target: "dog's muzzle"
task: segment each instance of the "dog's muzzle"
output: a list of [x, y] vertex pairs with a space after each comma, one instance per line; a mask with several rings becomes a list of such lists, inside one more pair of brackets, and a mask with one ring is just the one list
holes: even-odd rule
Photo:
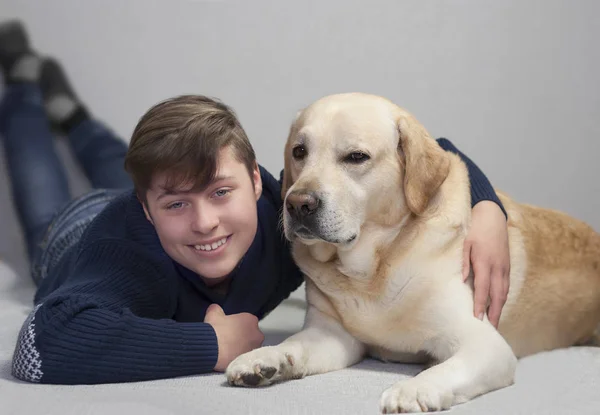
[[285, 204], [290, 224], [289, 228], [292, 234], [305, 240], [318, 239], [332, 243], [350, 243], [356, 238], [356, 234], [342, 239], [335, 236], [337, 232], [333, 232], [330, 225], [323, 223], [322, 215], [326, 213], [323, 201], [315, 192], [292, 192], [286, 198]]

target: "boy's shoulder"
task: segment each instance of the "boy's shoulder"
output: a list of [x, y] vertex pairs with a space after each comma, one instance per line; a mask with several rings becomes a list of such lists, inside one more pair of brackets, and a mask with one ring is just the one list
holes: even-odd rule
[[134, 190], [124, 192], [120, 195], [115, 197], [93, 220], [86, 231], [81, 241], [83, 245], [98, 241], [103, 239], [118, 240], [118, 239], [125, 240], [143, 242], [154, 242], [158, 239], [154, 228], [146, 217], [141, 204], [136, 195]]
[[123, 233], [126, 229], [123, 225], [127, 223], [128, 219], [135, 210], [136, 204], [139, 204], [134, 191], [127, 191], [117, 196], [112, 200], [106, 206], [95, 218], [91, 225], [91, 228], [96, 228], [95, 231], [98, 237], [105, 235], [107, 236], [112, 235], [116, 236]]

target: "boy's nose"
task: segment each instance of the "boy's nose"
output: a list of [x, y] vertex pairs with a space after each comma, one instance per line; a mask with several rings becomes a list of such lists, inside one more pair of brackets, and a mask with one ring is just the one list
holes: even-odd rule
[[192, 224], [192, 229], [195, 231], [206, 234], [210, 233], [214, 229], [219, 225], [219, 218], [217, 214], [208, 210], [203, 210], [202, 212], [198, 212], [195, 219]]

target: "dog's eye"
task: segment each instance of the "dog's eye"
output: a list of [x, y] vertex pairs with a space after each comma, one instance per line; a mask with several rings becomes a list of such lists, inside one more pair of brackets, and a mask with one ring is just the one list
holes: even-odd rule
[[360, 152], [353, 152], [351, 153], [345, 157], [344, 161], [346, 162], [353, 163], [357, 164], [362, 163], [370, 159], [370, 158], [366, 153]]
[[306, 155], [306, 150], [304, 146], [300, 145], [293, 147], [292, 153], [293, 157], [298, 160], [302, 160]]

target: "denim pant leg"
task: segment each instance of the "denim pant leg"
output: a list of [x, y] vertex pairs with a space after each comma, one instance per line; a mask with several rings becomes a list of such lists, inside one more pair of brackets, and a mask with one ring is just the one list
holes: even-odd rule
[[62, 258], [64, 254], [76, 244], [84, 234], [87, 227], [109, 202], [125, 190], [133, 187], [133, 183], [124, 168], [124, 161], [127, 150], [127, 146], [124, 141], [114, 135], [112, 131], [96, 120], [88, 118], [72, 129], [68, 135], [69, 144], [76, 158], [84, 171], [92, 186], [93, 190], [75, 199], [57, 214], [49, 227], [42, 243], [40, 252], [34, 259], [32, 265], [32, 276], [38, 285]]
[[69, 142], [75, 156], [85, 172], [93, 188], [100, 189], [129, 189], [133, 187], [133, 183], [124, 168], [124, 162], [127, 149], [127, 144], [101, 123], [89, 118], [73, 128], [68, 137]]
[[54, 139], [43, 107], [41, 91], [36, 84], [23, 83], [6, 85], [0, 109], [0, 133], [3, 139], [6, 162], [15, 209], [25, 236], [29, 258], [32, 259], [52, 217], [58, 210], [69, 202], [70, 196], [66, 174], [54, 146]]

